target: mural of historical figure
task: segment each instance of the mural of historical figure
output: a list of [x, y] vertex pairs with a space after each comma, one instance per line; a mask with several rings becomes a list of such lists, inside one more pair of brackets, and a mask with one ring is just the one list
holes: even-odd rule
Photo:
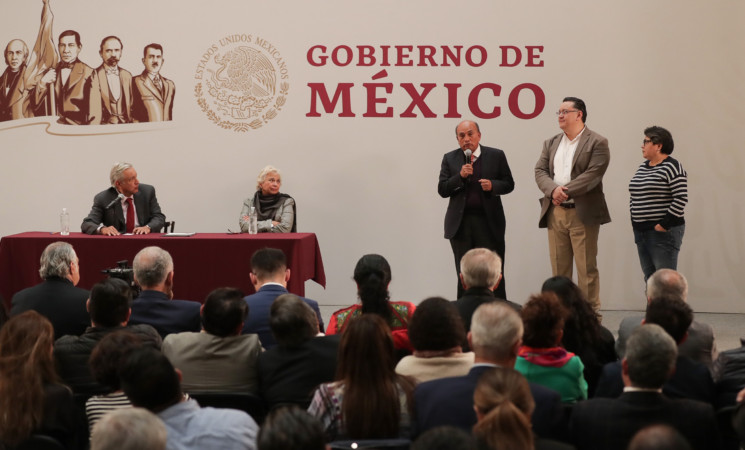
[[146, 69], [139, 75], [134, 78], [133, 101], [133, 117], [135, 122], [145, 122], [168, 121], [172, 120], [173, 102], [175, 94], [175, 83], [159, 74], [164, 62], [162, 46], [153, 42], [144, 48], [144, 56], [142, 61]]
[[24, 118], [33, 116], [30, 106], [30, 92], [32, 87], [27, 86], [26, 73], [26, 62], [29, 52], [27, 45], [22, 40], [14, 39], [9, 42], [5, 48], [4, 55], [7, 68], [0, 77], [0, 121], [5, 121]]
[[118, 66], [123, 50], [123, 44], [117, 36], [108, 36], [101, 41], [99, 53], [103, 61], [102, 65], [95, 69], [91, 77], [88, 90], [89, 108], [89, 114], [88, 123], [93, 124], [116, 124], [132, 122], [132, 76], [130, 72]]

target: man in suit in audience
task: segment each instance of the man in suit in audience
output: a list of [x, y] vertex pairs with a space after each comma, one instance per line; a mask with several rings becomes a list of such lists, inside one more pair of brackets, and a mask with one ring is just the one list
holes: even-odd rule
[[[696, 362], [685, 356], [678, 354], [676, 361], [674, 374], [664, 383], [663, 391], [669, 398], [685, 398], [697, 400], [713, 404], [715, 399], [715, 390], [713, 380], [709, 370], [704, 364]], [[676, 297], [663, 296], [652, 300], [648, 305], [644, 323], [659, 325], [673, 338], [677, 345], [683, 344], [687, 336], [687, 332], [693, 317], [693, 313], [689, 305]], [[605, 397], [616, 398], [621, 395], [624, 389], [622, 362], [618, 361], [605, 365], [595, 393], [595, 397]]]
[[80, 279], [79, 260], [72, 246], [65, 242], [54, 242], [46, 247], [41, 256], [39, 274], [43, 280], [40, 284], [23, 290], [15, 294], [12, 299], [11, 317], [29, 310], [34, 310], [49, 319], [53, 326], [56, 340], [64, 335], [81, 335], [90, 324], [90, 317], [86, 307], [89, 291], [76, 287]]
[[120, 372], [121, 385], [123, 390], [134, 406], [146, 408], [157, 415], [163, 422], [167, 430], [167, 449], [212, 449], [255, 450], [258, 427], [255, 421], [245, 412], [232, 409], [201, 408], [196, 401], [185, 397], [180, 384], [181, 374], [162, 353], [149, 348], [142, 348], [134, 351], [127, 359]]
[[494, 292], [501, 280], [501, 259], [495, 251], [484, 248], [477, 248], [468, 250], [461, 260], [459, 277], [465, 293], [456, 301], [456, 305], [463, 320], [466, 332], [470, 331], [471, 320], [473, 313], [480, 304], [491, 302], [496, 300], [507, 304], [518, 312], [521, 310], [521, 306], [507, 300], [496, 298]]
[[[688, 338], [679, 346], [679, 354], [686, 356], [711, 368], [713, 362], [717, 356], [717, 350], [712, 326], [694, 320], [688, 330]], [[672, 269], [659, 269], [647, 281], [647, 304], [656, 298], [667, 296], [678, 298], [683, 301], [687, 301], [688, 285], [686, 278], [680, 273]], [[616, 351], [619, 357], [623, 357], [625, 350], [625, 342], [632, 331], [642, 323], [644, 316], [632, 316], [624, 318], [620, 324], [616, 344]]]
[[[422, 433], [432, 428], [447, 425], [455, 426], [470, 431], [477, 420], [473, 405], [473, 393], [480, 375], [494, 367], [504, 367], [513, 368], [522, 343], [523, 325], [521, 318], [513, 308], [502, 303], [493, 302], [483, 304], [476, 309], [472, 319], [471, 330], [467, 336], [471, 348], [475, 354], [475, 364], [466, 376], [443, 378], [422, 383], [417, 386], [414, 393], [416, 409], [415, 414], [416, 421], [415, 428], [417, 433]], [[535, 401], [535, 409], [532, 416], [533, 429], [538, 436], [546, 438], [558, 437], [561, 433], [562, 409], [558, 392], [530, 382], [531, 392]]]
[[133, 99], [133, 117], [136, 122], [145, 122], [168, 121], [172, 120], [173, 101], [175, 93], [175, 84], [170, 80], [160, 75], [160, 71], [164, 62], [162, 45], [152, 43], [145, 47], [142, 61], [145, 66], [145, 71], [134, 78]]
[[105, 393], [108, 389], [96, 382], [90, 371], [88, 362], [93, 349], [103, 337], [117, 330], [126, 329], [136, 334], [146, 345], [160, 350], [162, 341], [156, 330], [148, 325], [130, 325], [128, 321], [131, 313], [130, 309], [132, 297], [129, 285], [121, 279], [109, 278], [93, 286], [87, 305], [90, 316], [90, 327], [81, 335], [66, 335], [57, 340], [54, 345], [54, 354], [58, 373], [63, 382], [72, 388], [74, 393]]
[[157, 246], [145, 247], [138, 252], [133, 261], [133, 268], [135, 281], [142, 289], [141, 294], [132, 302], [132, 314], [130, 320], [131, 324], [147, 324], [153, 326], [163, 338], [171, 333], [175, 333], [187, 331], [197, 332], [201, 330], [200, 315], [200, 302], [173, 299], [174, 275], [174, 265], [172, 257], [168, 252]]
[[269, 320], [272, 333], [277, 342], [276, 346], [259, 355], [258, 360], [259, 383], [260, 393], [269, 409], [286, 404], [296, 404], [307, 410], [314, 391], [317, 386], [334, 380], [337, 362], [337, 353], [341, 334], [319, 336], [319, 327], [316, 313], [301, 298], [293, 294], [283, 294], [276, 298], [271, 306]]
[[249, 392], [256, 393], [258, 388], [257, 359], [262, 350], [257, 334], [240, 335], [244, 322], [248, 314], [248, 308], [243, 299], [243, 294], [240, 290], [232, 288], [218, 288], [210, 293], [201, 308], [203, 332], [185, 332], [168, 334], [163, 341], [162, 351], [182, 373], [182, 388], [188, 392], [205, 391]]
[[117, 36], [108, 36], [101, 41], [99, 54], [104, 62], [92, 72], [87, 92], [87, 97], [89, 101], [89, 115], [88, 120], [90, 124], [116, 124], [129, 123], [133, 122], [132, 113], [132, 76], [130, 72], [118, 66], [123, 50], [123, 44]]
[[629, 442], [636, 432], [651, 424], [665, 424], [671, 426], [684, 435], [694, 449], [718, 449], [720, 438], [713, 407], [709, 404], [687, 399], [671, 399], [662, 393], [663, 385], [676, 368], [677, 347], [675, 341], [659, 325], [645, 324], [636, 329], [629, 338], [626, 356], [622, 362], [623, 394], [618, 398], [596, 398], [574, 404], [569, 429], [571, 440], [579, 450], [591, 449], [626, 450]]
[[94, 196], [93, 205], [89, 214], [83, 221], [81, 225], [82, 232], [89, 234], [118, 235], [122, 233], [141, 234], [148, 234], [152, 232], [158, 232], [165, 225], [165, 217], [162, 213], [155, 194], [154, 186], [139, 183], [136, 170], [131, 164], [124, 162], [117, 162], [110, 171], [110, 179], [111, 187]]
[[[248, 305], [250, 314], [243, 328], [243, 333], [255, 333], [259, 335], [263, 348], [269, 349], [275, 346], [276, 342], [270, 331], [269, 319], [271, 305], [275, 298], [289, 292], [286, 287], [291, 275], [290, 270], [287, 266], [287, 260], [285, 255], [281, 250], [272, 248], [263, 248], [255, 252], [251, 259], [251, 266], [252, 272], [248, 275], [257, 293], [244, 297]], [[317, 316], [320, 329], [323, 333], [324, 326], [319, 307], [316, 301], [305, 298], [302, 300], [312, 307]]]

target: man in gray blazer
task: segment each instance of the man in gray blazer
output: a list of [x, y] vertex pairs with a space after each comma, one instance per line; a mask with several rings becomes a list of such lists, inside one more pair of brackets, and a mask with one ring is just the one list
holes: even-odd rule
[[597, 267], [597, 244], [600, 225], [611, 221], [602, 188], [602, 178], [609, 164], [610, 154], [607, 139], [585, 127], [587, 111], [584, 101], [575, 97], [565, 97], [557, 112], [559, 126], [562, 132], [544, 142], [542, 153], [535, 167], [535, 177], [537, 185], [544, 195], [540, 200], [541, 208], [539, 228], [548, 228], [549, 248], [553, 275], [572, 278], [573, 260], [577, 267], [578, 275], [578, 285], [596, 311], [600, 308], [599, 291], [599, 275]]

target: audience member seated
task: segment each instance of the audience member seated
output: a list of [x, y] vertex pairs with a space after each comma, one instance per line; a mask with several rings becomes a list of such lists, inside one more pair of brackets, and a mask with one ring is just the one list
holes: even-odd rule
[[95, 381], [88, 366], [89, 358], [94, 348], [103, 337], [113, 332], [124, 328], [138, 335], [145, 344], [160, 349], [161, 345], [161, 337], [154, 328], [149, 325], [128, 325], [131, 309], [131, 290], [127, 283], [121, 279], [109, 278], [93, 286], [90, 299], [87, 304], [91, 319], [91, 326], [81, 336], [66, 335], [57, 340], [54, 344], [54, 355], [61, 379], [72, 388], [75, 393], [85, 393], [90, 394], [105, 393], [109, 390]]
[[[249, 307], [249, 317], [243, 328], [243, 334], [254, 333], [258, 335], [263, 348], [268, 350], [275, 346], [276, 342], [271, 332], [269, 324], [270, 308], [274, 300], [280, 295], [290, 293], [286, 288], [292, 272], [288, 267], [286, 257], [282, 250], [271, 248], [263, 248], [255, 252], [251, 258], [251, 267], [250, 280], [257, 293], [244, 297]], [[316, 314], [321, 332], [323, 332], [324, 325], [317, 302], [303, 297], [304, 302], [311, 306]]]
[[[687, 398], [713, 404], [715, 397], [715, 390], [712, 377], [708, 369], [704, 364], [695, 362], [688, 357], [678, 354], [674, 373], [664, 384], [662, 393], [671, 398]], [[678, 345], [685, 341], [689, 327], [693, 317], [693, 313], [689, 305], [679, 299], [664, 296], [652, 300], [648, 305], [644, 323], [659, 325], [673, 338]], [[621, 361], [605, 365], [596, 392], [596, 397], [607, 397], [616, 398], [622, 394], [624, 386]]]
[[144, 348], [133, 351], [120, 371], [121, 384], [124, 391], [134, 406], [146, 408], [157, 415], [163, 422], [167, 430], [167, 449], [209, 449], [254, 450], [258, 429], [256, 422], [246, 412], [230, 409], [200, 408], [196, 401], [187, 399], [182, 392], [180, 384], [180, 373], [161, 352], [148, 348]]
[[[468, 335], [469, 344], [475, 355], [475, 364], [467, 375], [459, 377], [444, 378], [422, 383], [417, 386], [415, 391], [416, 421], [416, 433], [422, 433], [439, 426], [455, 426], [470, 432], [477, 421], [473, 405], [473, 395], [479, 376], [494, 367], [514, 368], [523, 335], [523, 324], [518, 313], [508, 306], [497, 302], [490, 302], [477, 307], [472, 319], [472, 328]], [[563, 430], [561, 421], [563, 413], [560, 401], [560, 396], [557, 392], [534, 383], [528, 383], [536, 405], [532, 418], [533, 429], [538, 436], [549, 438], [558, 436]]]
[[79, 423], [77, 423], [72, 393], [68, 387], [58, 383], [51, 351], [54, 335], [54, 331], [50, 321], [35, 311], [27, 311], [10, 319], [0, 331], [0, 448], [5, 448], [3, 444], [13, 447], [21, 443], [33, 434], [44, 434], [57, 440], [67, 449], [78, 449], [78, 435]]
[[350, 320], [365, 313], [374, 313], [383, 318], [393, 333], [394, 341], [397, 349], [413, 350], [409, 341], [407, 330], [415, 309], [415, 304], [408, 302], [391, 302], [388, 288], [391, 281], [391, 271], [389, 263], [383, 256], [375, 254], [363, 255], [355, 267], [353, 278], [357, 285], [357, 295], [361, 303], [334, 312], [329, 322], [327, 334], [338, 334], [343, 332]]
[[661, 392], [663, 385], [676, 368], [677, 344], [664, 329], [654, 324], [644, 324], [633, 331], [627, 342], [626, 355], [622, 362], [622, 374], [625, 387], [622, 395], [618, 398], [595, 398], [573, 405], [569, 429], [572, 442], [580, 449], [626, 450], [630, 441], [636, 432], [652, 424], [665, 424], [674, 428], [684, 436], [695, 450], [719, 449], [720, 441], [714, 410], [710, 404], [688, 399], [671, 399]]
[[[679, 355], [686, 356], [694, 361], [700, 362], [711, 368], [713, 362], [717, 356], [717, 350], [712, 327], [694, 319], [688, 330], [688, 338], [679, 347]], [[688, 293], [688, 283], [683, 274], [671, 269], [659, 269], [647, 281], [646, 293], [648, 303], [657, 298], [666, 297], [676, 298], [686, 302]], [[623, 358], [625, 350], [625, 342], [632, 331], [642, 323], [643, 316], [625, 317], [619, 325], [618, 336], [616, 343], [616, 350], [619, 357]]]
[[167, 335], [163, 342], [162, 351], [182, 374], [181, 386], [185, 392], [247, 392], [256, 393], [258, 388], [257, 371], [257, 359], [262, 350], [257, 334], [240, 335], [249, 312], [241, 291], [233, 288], [220, 288], [210, 292], [201, 308], [203, 332], [184, 332]]
[[93, 349], [89, 361], [90, 370], [96, 382], [107, 389], [107, 393], [90, 397], [86, 403], [86, 412], [89, 428], [92, 430], [96, 423], [105, 415], [114, 410], [131, 407], [131, 403], [124, 393], [120, 386], [119, 373], [120, 368], [134, 349], [140, 348], [143, 344], [138, 335], [124, 329], [115, 331], [103, 337]]
[[738, 392], [745, 388], [745, 338], [740, 338], [741, 343], [741, 347], [720, 352], [713, 366], [713, 377], [715, 384], [716, 393], [715, 408], [720, 408], [733, 405], [736, 403], [735, 399]]
[[515, 368], [529, 380], [555, 390], [560, 393], [563, 403], [573, 403], [587, 398], [587, 383], [584, 378], [584, 365], [578, 356], [561, 347], [564, 325], [568, 313], [554, 293], [545, 292], [539, 295], [533, 295], [523, 307], [521, 314], [524, 325], [523, 345], [519, 352]]
[[422, 434], [411, 445], [410, 450], [477, 450], [477, 445], [476, 440], [471, 433], [467, 432], [463, 429], [451, 426], [441, 426], [433, 428]]
[[738, 393], [736, 398], [737, 406], [736, 410], [733, 414], [732, 423], [735, 432], [736, 432], [740, 439], [742, 446], [745, 447], [745, 388]]
[[503, 299], [496, 299], [494, 292], [502, 281], [501, 264], [501, 259], [495, 251], [484, 248], [476, 248], [468, 251], [461, 259], [459, 276], [465, 293], [455, 302], [463, 320], [466, 333], [470, 330], [472, 316], [477, 307], [484, 303], [495, 301], [504, 302], [519, 312], [521, 308], [519, 304]]
[[438, 378], [466, 375], [474, 364], [474, 352], [463, 353], [462, 348], [467, 340], [462, 320], [457, 309], [451, 302], [439, 297], [434, 297], [425, 300], [419, 304], [413, 315], [409, 328], [409, 337], [414, 350], [413, 355], [405, 356], [396, 366], [396, 373], [413, 377], [418, 382], [428, 381]]
[[349, 321], [342, 335], [339, 351], [337, 381], [322, 385], [316, 390], [308, 411], [321, 420], [328, 441], [354, 439], [410, 438], [412, 397], [415, 380], [395, 373], [393, 337], [384, 320], [378, 314], [364, 314]]
[[499, 367], [488, 370], [480, 376], [473, 395], [474, 408], [477, 416], [477, 422], [473, 429], [475, 437], [489, 449], [526, 449], [551, 450], [572, 449], [573, 447], [555, 441], [534, 437], [531, 421], [531, 416], [535, 408], [535, 403], [533, 399], [527, 379], [521, 374], [513, 369]]
[[314, 391], [320, 384], [334, 381], [337, 367], [337, 353], [341, 335], [319, 336], [319, 327], [316, 313], [301, 298], [293, 294], [283, 294], [276, 298], [270, 308], [270, 327], [278, 345], [258, 355], [259, 391], [269, 410], [281, 405], [298, 405], [304, 409], [308, 408]]
[[89, 297], [89, 291], [76, 287], [80, 279], [79, 260], [72, 246], [65, 242], [54, 242], [46, 247], [41, 256], [39, 274], [43, 280], [40, 284], [20, 291], [12, 297], [11, 317], [33, 309], [50, 320], [54, 328], [56, 339], [64, 335], [81, 335], [89, 325], [90, 320], [86, 306], [86, 302]]
[[306, 450], [327, 450], [323, 427], [319, 420], [311, 415], [306, 411], [295, 405], [274, 409], [265, 419], [258, 434], [257, 445], [258, 450], [289, 450], [293, 449]]
[[685, 438], [677, 431], [673, 428], [667, 425], [651, 425], [638, 431], [634, 436], [629, 445], [628, 450], [692, 450], [691, 446]]
[[200, 332], [200, 303], [186, 300], [173, 300], [174, 294], [174, 264], [171, 255], [166, 251], [158, 247], [153, 246], [144, 248], [138, 252], [133, 261], [133, 268], [135, 280], [142, 289], [141, 294], [132, 302], [132, 313], [130, 319], [131, 324], [145, 324], [153, 326], [164, 339], [168, 334], [187, 331]]
[[579, 287], [568, 278], [560, 275], [546, 280], [542, 287], [542, 292], [553, 292], [568, 311], [563, 330], [562, 347], [578, 356], [584, 365], [584, 377], [588, 384], [588, 396], [593, 397], [604, 365], [618, 360], [614, 346], [615, 341], [612, 333], [600, 324], [600, 317], [585, 298]]
[[99, 421], [93, 430], [91, 438], [91, 450], [165, 450], [167, 441], [167, 431], [162, 421], [151, 412], [143, 408], [130, 408], [110, 412]]

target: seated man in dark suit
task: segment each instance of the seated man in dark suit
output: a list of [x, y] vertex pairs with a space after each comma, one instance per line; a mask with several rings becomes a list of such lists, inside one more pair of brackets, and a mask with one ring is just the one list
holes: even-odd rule
[[53, 326], [56, 339], [64, 335], [81, 335], [90, 324], [90, 318], [86, 307], [89, 291], [76, 287], [80, 279], [79, 260], [72, 246], [65, 242], [54, 242], [46, 247], [41, 256], [39, 274], [44, 281], [37, 285], [23, 290], [15, 294], [12, 299], [11, 316], [17, 315], [28, 310], [34, 310], [49, 319]]
[[502, 281], [501, 266], [501, 259], [495, 251], [484, 248], [475, 248], [467, 252], [461, 260], [459, 276], [464, 290], [463, 294], [455, 303], [464, 322], [466, 332], [470, 331], [471, 320], [473, 313], [479, 305], [496, 300], [507, 304], [518, 312], [521, 310], [521, 306], [505, 299], [496, 299], [494, 292]]
[[127, 283], [121, 279], [109, 278], [93, 286], [87, 305], [91, 320], [91, 326], [81, 335], [66, 335], [57, 340], [54, 345], [54, 355], [59, 376], [76, 393], [105, 393], [109, 390], [96, 382], [90, 371], [88, 361], [95, 346], [105, 336], [117, 330], [126, 329], [138, 335], [144, 344], [160, 350], [162, 341], [155, 329], [148, 325], [127, 325], [131, 312], [131, 291]]
[[259, 355], [258, 364], [260, 393], [269, 409], [286, 404], [296, 404], [307, 410], [313, 394], [319, 384], [334, 381], [337, 362], [337, 352], [341, 335], [318, 336], [319, 332], [318, 320], [314, 310], [294, 294], [283, 294], [276, 298], [271, 306], [269, 320], [272, 333], [277, 342], [276, 346]]
[[[711, 368], [713, 362], [717, 357], [717, 350], [713, 330], [710, 325], [698, 321], [694, 319], [688, 330], [688, 337], [679, 347], [679, 355], [686, 356], [695, 361], [700, 362]], [[672, 296], [686, 302], [688, 293], [688, 283], [683, 274], [672, 269], [659, 269], [647, 281], [646, 293], [648, 303], [654, 299], [663, 296]], [[619, 357], [624, 357], [625, 343], [632, 331], [642, 323], [644, 316], [631, 316], [623, 319], [619, 326], [618, 335], [616, 342], [616, 351]]]
[[571, 440], [578, 449], [626, 450], [631, 439], [637, 431], [651, 424], [666, 424], [676, 429], [685, 437], [694, 449], [717, 449], [721, 444], [714, 411], [711, 405], [699, 401], [684, 399], [671, 399], [662, 393], [662, 386], [676, 368], [677, 344], [659, 325], [645, 324], [635, 329], [628, 341], [626, 356], [622, 362], [622, 374], [625, 387], [622, 395], [618, 398], [597, 398], [577, 403], [573, 407], [569, 429]]
[[256, 334], [240, 335], [249, 309], [243, 299], [243, 292], [233, 288], [218, 288], [210, 293], [201, 308], [203, 328], [202, 332], [190, 332], [172, 333], [165, 337], [162, 348], [163, 354], [167, 356], [173, 365], [182, 371], [182, 388], [188, 392], [247, 392], [256, 393], [258, 388], [257, 359], [263, 350]]
[[[715, 399], [715, 389], [713, 380], [708, 368], [704, 364], [696, 362], [685, 356], [677, 355], [675, 373], [664, 383], [663, 391], [669, 398], [685, 398], [697, 400], [713, 404]], [[689, 305], [678, 298], [663, 296], [651, 301], [648, 305], [644, 323], [660, 325], [679, 345], [684, 342], [687, 336], [687, 332], [693, 317], [693, 313]], [[615, 398], [621, 395], [624, 389], [621, 360], [605, 365], [595, 393], [595, 397], [606, 397]]]
[[715, 409], [735, 405], [737, 395], [745, 386], [745, 338], [740, 337], [741, 347], [724, 351], [719, 354], [713, 366], [713, 377], [715, 382], [717, 395], [715, 403]]
[[[255, 333], [259, 335], [263, 348], [268, 350], [277, 344], [271, 333], [269, 323], [270, 307], [275, 298], [288, 292], [286, 287], [290, 277], [290, 271], [287, 266], [286, 256], [281, 250], [272, 248], [263, 248], [255, 252], [251, 259], [251, 267], [252, 271], [249, 276], [257, 293], [244, 297], [248, 305], [250, 314], [243, 328], [243, 333]], [[316, 301], [304, 298], [302, 300], [313, 308], [317, 316], [320, 329], [323, 333], [324, 326], [319, 307]]]
[[[417, 386], [414, 393], [416, 409], [414, 415], [416, 419], [415, 429], [416, 433], [422, 433], [434, 427], [449, 425], [458, 427], [470, 431], [477, 420], [473, 405], [473, 394], [480, 375], [492, 367], [504, 367], [513, 368], [522, 342], [523, 326], [521, 318], [511, 307], [499, 302], [484, 303], [477, 308], [473, 316], [471, 330], [466, 337], [475, 354], [475, 363], [469, 374], [464, 376], [438, 379], [422, 383]], [[535, 409], [532, 416], [533, 429], [538, 436], [546, 438], [558, 437], [561, 433], [562, 408], [559, 394], [552, 390], [530, 382], [530, 389], [535, 401]]]
[[89, 214], [83, 221], [81, 225], [82, 232], [89, 234], [118, 235], [122, 233], [141, 234], [147, 234], [151, 232], [158, 232], [165, 225], [165, 217], [162, 213], [155, 194], [154, 186], [139, 183], [137, 173], [132, 165], [128, 163], [116, 163], [112, 168], [110, 174], [111, 187], [101, 192], [95, 196], [92, 208]]
[[132, 304], [131, 324], [147, 324], [152, 326], [164, 337], [171, 333], [190, 331], [197, 332], [201, 330], [200, 313], [201, 304], [197, 302], [184, 300], [173, 300], [174, 274], [174, 265], [172, 257], [167, 251], [155, 246], [150, 246], [142, 249], [135, 257], [133, 263], [134, 279], [142, 289], [141, 293]]

